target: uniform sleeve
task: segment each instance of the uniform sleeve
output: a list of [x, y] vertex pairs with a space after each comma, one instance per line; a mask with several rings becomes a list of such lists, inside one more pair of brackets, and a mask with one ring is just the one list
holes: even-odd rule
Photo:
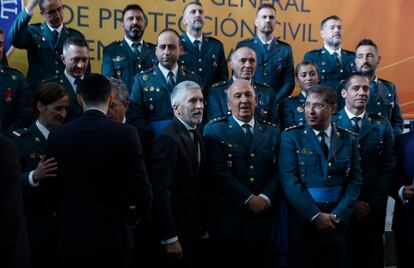
[[132, 87], [131, 94], [129, 100], [129, 105], [128, 110], [126, 116], [129, 123], [133, 124], [145, 129], [152, 131], [151, 127], [149, 125], [146, 121], [144, 116], [143, 101], [143, 88], [140, 80], [137, 74], [134, 79], [134, 82]]
[[29, 97], [28, 86], [26, 80], [23, 75], [19, 75], [18, 82], [17, 91], [16, 89], [17, 97], [16, 95], [17, 101], [17, 105], [16, 109], [15, 118], [9, 127], [7, 131], [10, 132], [13, 130], [21, 128], [26, 127], [31, 123], [30, 112], [29, 113], [30, 102]]
[[112, 60], [112, 56], [109, 47], [105, 47], [103, 51], [103, 57], [102, 61], [101, 70], [102, 75], [106, 76], [107, 77], [113, 77], [115, 72], [114, 71], [114, 66]]
[[286, 68], [284, 72], [283, 81], [283, 85], [276, 94], [276, 98], [278, 103], [279, 103], [291, 95], [295, 86], [294, 69], [294, 65], [292, 51], [290, 47], [288, 47], [288, 51], [286, 61]]
[[218, 90], [214, 89], [210, 89], [209, 96], [208, 94], [207, 101], [207, 121], [209, 121], [215, 118], [221, 117], [225, 116], [225, 115], [221, 106], [220, 103], [218, 92]]
[[390, 120], [393, 130], [393, 132], [395, 136], [399, 135], [403, 133], [404, 124], [404, 120], [403, 120], [397, 93], [395, 86], [393, 86], [395, 94], [394, 95], [394, 107], [392, 113], [391, 120]]
[[31, 18], [31, 17], [24, 9], [16, 18], [9, 32], [8, 37], [12, 45], [17, 48], [23, 49], [28, 48], [31, 44], [33, 39], [32, 38], [32, 34], [29, 29], [29, 25], [28, 25]]

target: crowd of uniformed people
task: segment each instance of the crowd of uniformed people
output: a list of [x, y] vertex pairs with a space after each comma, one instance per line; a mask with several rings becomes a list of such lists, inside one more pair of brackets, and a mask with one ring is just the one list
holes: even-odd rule
[[[377, 76], [376, 71], [381, 59], [378, 46], [370, 39], [362, 39], [351, 52], [342, 48], [342, 20], [334, 14], [321, 21], [322, 48], [308, 51], [295, 69], [291, 46], [274, 37], [277, 11], [272, 4], [264, 3], [258, 6], [255, 20], [256, 36], [239, 42], [227, 61], [222, 41], [202, 33], [206, 15], [200, 1], [188, 2], [182, 12], [186, 31], [181, 35], [171, 28], [160, 31], [155, 45], [144, 40], [146, 17], [140, 5], [130, 4], [122, 10], [123, 40], [115, 41], [104, 48], [101, 74], [91, 74], [88, 45], [83, 34], [63, 24], [63, 6], [61, 0], [28, 0], [24, 10], [18, 15], [9, 32], [0, 32], [0, 132], [15, 142], [1, 139], [1, 209], [0, 262], [7, 267], [359, 267], [384, 268], [384, 230], [388, 195], [396, 200], [393, 227], [397, 252], [397, 267], [412, 267], [411, 254], [414, 247], [414, 171], [410, 162], [414, 149], [414, 137], [411, 132], [403, 135], [404, 125], [395, 85]], [[28, 72], [26, 76], [9, 66], [3, 52], [5, 35], [15, 48], [27, 50]], [[37, 5], [44, 22], [29, 24]], [[299, 93], [292, 96], [296, 81]]]

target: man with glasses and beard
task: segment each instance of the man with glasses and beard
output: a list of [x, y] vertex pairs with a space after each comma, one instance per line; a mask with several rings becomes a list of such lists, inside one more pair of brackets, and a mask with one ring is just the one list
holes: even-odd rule
[[103, 49], [102, 73], [104, 76], [117, 78], [122, 80], [127, 86], [130, 92], [131, 90], [135, 75], [156, 65], [157, 61], [154, 50], [155, 46], [152, 44], [143, 41], [143, 35], [147, 24], [146, 17], [143, 10], [139, 5], [133, 4], [125, 6], [122, 12], [122, 24], [125, 35], [124, 40], [114, 41]]
[[[68, 37], [75, 36], [85, 39], [84, 35], [76, 30], [66, 27], [63, 23], [63, 6], [61, 0], [28, 0], [24, 10], [18, 15], [11, 28], [9, 34], [9, 39], [14, 47], [27, 50], [28, 62], [28, 66], [27, 80], [29, 85], [34, 94], [34, 88], [44, 80], [53, 76], [57, 77], [64, 72], [65, 67], [60, 58], [63, 48], [63, 44]], [[43, 23], [29, 24], [35, 7], [38, 3], [41, 16], [45, 20]]]

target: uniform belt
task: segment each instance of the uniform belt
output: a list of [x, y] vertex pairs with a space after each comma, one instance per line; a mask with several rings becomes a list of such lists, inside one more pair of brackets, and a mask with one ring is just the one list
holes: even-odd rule
[[167, 120], [162, 120], [149, 122], [150, 126], [151, 127], [153, 131], [156, 136], [160, 134], [163, 129], [173, 120], [169, 119]]
[[308, 188], [309, 193], [315, 201], [317, 203], [334, 203], [338, 201], [340, 196], [342, 192], [343, 187], [342, 186], [338, 186], [336, 187], [328, 187], [312, 188]]

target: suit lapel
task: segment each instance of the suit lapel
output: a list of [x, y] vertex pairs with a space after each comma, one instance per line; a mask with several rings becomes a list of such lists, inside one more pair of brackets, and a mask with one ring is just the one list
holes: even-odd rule
[[195, 154], [195, 150], [193, 142], [188, 131], [184, 125], [175, 117], [174, 116], [173, 122], [174, 128], [177, 134], [178, 134], [184, 145], [185, 149], [190, 157], [192, 162], [192, 164], [195, 169], [198, 167], [198, 163], [197, 158]]
[[[160, 83], [162, 88], [167, 89], [168, 89], [168, 87], [166, 79], [162, 73], [158, 66], [157, 66], [154, 71], [156, 79], [156, 81], [158, 81]], [[178, 80], [178, 74], [179, 72], [177, 74], [177, 80]], [[179, 82], [177, 81], [176, 80], [176, 84]]]
[[273, 40], [269, 49], [268, 56], [269, 57], [271, 57], [280, 50], [280, 46], [277, 40], [275, 39], [277, 38], [273, 38]]
[[230, 137], [234, 138], [237, 142], [241, 144], [245, 147], [250, 151], [251, 145], [248, 141], [246, 136], [239, 124], [234, 120], [233, 116], [229, 116], [229, 137]]
[[307, 126], [304, 130], [305, 137], [306, 139], [305, 144], [309, 142], [310, 142], [311, 148], [315, 148], [316, 153], [320, 154], [321, 156], [321, 157], [325, 158], [325, 155], [318, 140], [318, 139], [313, 130], [311, 127]]
[[355, 130], [351, 122], [351, 121], [346, 113], [344, 109], [342, 109], [339, 113], [339, 124], [341, 127], [346, 129], [352, 132], [356, 131]]
[[124, 39], [122, 43], [123, 45], [122, 44], [123, 49], [128, 57], [129, 61], [132, 61], [135, 65], [136, 63], [136, 57], [133, 53], [133, 52], [128, 44], [125, 39]]
[[358, 140], [362, 140], [371, 130], [375, 126], [371, 123], [371, 119], [367, 116], [367, 114], [366, 112], [362, 120], [361, 121], [361, 126], [360, 131], [358, 136]]
[[263, 133], [264, 129], [262, 124], [257, 121], [255, 121], [255, 125], [254, 129], [253, 138], [250, 151], [253, 151], [257, 149], [265, 139], [263, 137]]
[[336, 152], [340, 150], [343, 145], [343, 143], [341, 139], [340, 140], [340, 136], [339, 131], [338, 133], [335, 125], [332, 125], [332, 132], [330, 142], [330, 147], [329, 151], [328, 160], [334, 156], [335, 154], [336, 156]]
[[46, 22], [44, 22], [43, 25], [42, 29], [43, 29], [41, 33], [42, 33], [42, 36], [44, 36], [48, 43], [50, 47], [54, 49], [55, 48], [55, 44], [53, 44], [53, 34], [48, 26]]

